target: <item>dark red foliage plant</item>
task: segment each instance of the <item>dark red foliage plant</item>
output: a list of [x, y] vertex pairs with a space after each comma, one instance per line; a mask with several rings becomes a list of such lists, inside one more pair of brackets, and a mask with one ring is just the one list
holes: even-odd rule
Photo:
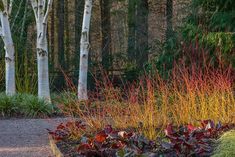
[[190, 124], [185, 126], [182, 126], [176, 129], [172, 124], [169, 124], [165, 130], [166, 137], [169, 139], [169, 142], [162, 142], [162, 147], [174, 154], [176, 154], [173, 156], [183, 156], [187, 157], [194, 156], [209, 156], [213, 153], [215, 139], [217, 139], [222, 133], [231, 129], [235, 127], [232, 125], [226, 125], [222, 126], [220, 122], [216, 124], [211, 120], [203, 120], [205, 121], [201, 121], [201, 127], [194, 127], [194, 126]]
[[113, 157], [117, 156], [120, 157], [126, 156], [131, 157], [142, 155], [143, 156], [156, 156], [173, 157], [210, 156], [214, 149], [215, 140], [224, 132], [234, 128], [234, 125], [223, 125], [220, 123], [215, 124], [212, 120], [205, 120], [201, 122], [201, 127], [196, 127], [190, 124], [184, 126], [176, 127], [170, 124], [166, 127], [165, 132], [166, 138], [157, 138], [156, 137], [157, 141], [153, 141], [149, 140], [143, 136], [133, 131], [115, 129], [110, 125], [105, 126], [103, 130], [98, 131], [91, 134], [89, 132], [85, 133], [87, 128], [85, 124], [80, 121], [73, 122], [69, 122], [66, 124], [60, 124], [54, 132], [49, 130], [49, 134], [57, 141], [64, 140], [68, 140], [72, 133], [71, 126], [73, 126], [72, 128], [83, 132], [82, 137], [79, 138], [76, 147], [76, 153], [82, 156]]
[[81, 154], [87, 156], [93, 155], [96, 156], [118, 156], [118, 154], [122, 154], [129, 155], [127, 154], [138, 155], [150, 152], [154, 149], [155, 145], [152, 141], [148, 140], [142, 136], [138, 135], [133, 132], [121, 131], [113, 129], [110, 125], [107, 125], [104, 129], [93, 135], [95, 136], [88, 138], [79, 145], [77, 151]]
[[[152, 152], [156, 146], [154, 142], [147, 139], [143, 136], [135, 133], [132, 131], [126, 131], [115, 129], [113, 129], [111, 125], [107, 125], [104, 129], [97, 132], [92, 135], [90, 133], [86, 134], [83, 134], [83, 135], [79, 140], [77, 147], [77, 151], [80, 155], [87, 156], [107, 156], [107, 157], [128, 155], [130, 156], [134, 156]], [[55, 131], [52, 131], [48, 130], [50, 135], [56, 140], [58, 141], [63, 140], [67, 140], [70, 136], [70, 131], [69, 127], [72, 122], [68, 122], [66, 125], [62, 124], [61, 124], [57, 127]], [[85, 126], [81, 125], [76, 125], [80, 129], [85, 129]], [[83, 124], [80, 122], [75, 122], [81, 124]]]
[[59, 125], [58, 125], [55, 131], [50, 131], [52, 130], [47, 129], [49, 134], [56, 140], [58, 140], [56, 141], [62, 140], [68, 137], [69, 135], [69, 131], [67, 127], [62, 123]]

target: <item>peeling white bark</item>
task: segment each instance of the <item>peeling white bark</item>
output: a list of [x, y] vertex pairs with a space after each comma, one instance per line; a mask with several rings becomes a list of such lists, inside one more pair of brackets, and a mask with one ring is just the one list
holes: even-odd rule
[[12, 4], [13, 0], [9, 0], [11, 1], [9, 2], [5, 0], [2, 0], [2, 1], [4, 5], [4, 10], [0, 10], [0, 16], [1, 24], [0, 33], [4, 43], [5, 51], [5, 70], [6, 70], [5, 74], [6, 94], [9, 95], [13, 95], [16, 93], [15, 80], [15, 51], [13, 42], [12, 37], [9, 20], [9, 16], [11, 12], [12, 8]]
[[49, 102], [51, 102], [50, 96], [49, 79], [48, 57], [48, 49], [47, 36], [46, 32], [47, 28], [48, 16], [51, 9], [51, 6], [53, 2], [53, 0], [30, 0], [34, 13], [36, 21], [37, 33], [37, 53], [38, 73], [38, 97], [46, 100]]
[[80, 60], [79, 78], [78, 85], [78, 99], [81, 100], [86, 100], [88, 99], [87, 92], [87, 82], [88, 64], [89, 44], [89, 35], [90, 25], [92, 6], [92, 0], [86, 0], [85, 3], [84, 13], [83, 20], [82, 31], [81, 36]]

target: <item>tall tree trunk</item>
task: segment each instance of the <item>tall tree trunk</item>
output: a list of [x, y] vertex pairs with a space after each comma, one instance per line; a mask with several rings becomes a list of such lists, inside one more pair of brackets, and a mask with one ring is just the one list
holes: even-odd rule
[[65, 20], [65, 48], [66, 64], [66, 68], [69, 72], [70, 68], [70, 55], [71, 57], [70, 52], [70, 34], [69, 25], [70, 27], [69, 18], [69, 0], [65, 0], [65, 16], [64, 14]]
[[55, 63], [54, 65], [55, 50], [55, 9], [54, 4], [52, 4], [51, 19], [51, 24], [50, 31], [51, 35], [50, 33], [51, 37], [50, 41], [51, 51], [50, 59], [51, 63], [50, 61], [52, 71], [54, 72], [54, 67]]
[[81, 37], [80, 56], [80, 68], [79, 73], [78, 92], [78, 99], [81, 100], [86, 100], [88, 99], [87, 92], [87, 83], [88, 65], [88, 56], [90, 44], [89, 43], [89, 34], [91, 17], [92, 5], [93, 0], [87, 0], [85, 1], [84, 12], [83, 21]]
[[166, 16], [167, 20], [166, 23], [167, 21], [166, 36], [166, 41], [167, 41], [172, 37], [173, 33], [173, 24], [172, 20], [173, 16], [173, 0], [167, 0], [166, 7]]
[[59, 1], [58, 2], [57, 14], [58, 18], [58, 60], [60, 67], [59, 72], [60, 75], [58, 79], [58, 86], [59, 84], [60, 88], [63, 88], [65, 84], [63, 73], [64, 72], [60, 71], [61, 69], [63, 70], [67, 69], [66, 68], [65, 57], [65, 47], [64, 38], [65, 26], [64, 22], [65, 18], [65, 14], [64, 10], [65, 4], [64, 0], [61, 0]]
[[129, 61], [133, 63], [135, 60], [136, 54], [135, 50], [136, 52], [136, 42], [135, 44], [136, 36], [136, 1], [130, 0], [128, 2], [128, 57]]
[[13, 42], [11, 32], [9, 20], [8, 14], [10, 14], [10, 12], [6, 9], [2, 11], [0, 11], [1, 25], [1, 35], [4, 42], [5, 52], [5, 64], [6, 72], [5, 76], [6, 86], [6, 94], [9, 95], [14, 95], [16, 91], [15, 82], [15, 59], [14, 54], [15, 56], [15, 51]]
[[142, 69], [144, 65], [148, 60], [148, 0], [136, 0], [136, 21], [136, 58], [136, 62], [139, 69]]
[[82, 24], [83, 14], [84, 10], [85, 0], [75, 0], [75, 58], [74, 56], [75, 62], [74, 60], [75, 65], [75, 69], [79, 69], [79, 64], [80, 44], [77, 44], [80, 42], [81, 38], [81, 34]]
[[49, 82], [49, 77], [48, 60], [48, 47], [47, 38], [45, 35], [44, 37], [41, 35], [43, 24], [38, 24], [37, 31], [38, 29], [37, 38], [38, 36], [37, 43], [37, 56], [38, 74], [38, 94], [39, 98], [42, 98], [47, 100], [50, 101], [50, 97]]
[[109, 69], [111, 65], [112, 66], [111, 54], [112, 50], [111, 41], [111, 15], [110, 17], [111, 1], [109, 0], [100, 0], [101, 12], [101, 21], [102, 39], [102, 65], [105, 70]]
[[31, 2], [35, 16], [36, 21], [37, 33], [37, 53], [38, 73], [38, 97], [46, 100], [49, 102], [51, 102], [50, 96], [49, 79], [48, 57], [48, 50], [47, 31], [47, 25], [49, 12], [50, 12], [53, 0], [48, 0], [47, 3], [45, 1], [41, 0], [31, 0]]
[[64, 21], [65, 20], [64, 13], [64, 7], [65, 5], [64, 0], [60, 0], [58, 3], [58, 8], [57, 12], [59, 21], [58, 22], [58, 60], [60, 64], [63, 69], [65, 68], [65, 62], [64, 45], [64, 32], [65, 28]]

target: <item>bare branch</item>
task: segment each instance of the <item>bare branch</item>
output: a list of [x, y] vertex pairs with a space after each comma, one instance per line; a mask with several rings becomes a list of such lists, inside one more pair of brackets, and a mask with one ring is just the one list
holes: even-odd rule
[[49, 13], [52, 7], [53, 0], [48, 0], [47, 8], [43, 21], [44, 24], [47, 23], [48, 19]]
[[36, 1], [40, 4], [39, 5], [43, 6], [44, 1], [43, 3], [43, 1], [45, 0], [38, 0]]
[[35, 15], [36, 21], [38, 17], [38, 4], [37, 0], [30, 0], [32, 7]]
[[37, 0], [38, 2], [38, 6], [40, 10], [43, 9], [44, 1], [45, 0]]
[[8, 0], [2, 0], [4, 7], [4, 11], [7, 12], [8, 10]]
[[8, 9], [8, 15], [11, 15], [12, 10], [13, 0], [10, 0], [10, 3]]
[[45, 14], [46, 4], [47, 0], [43, 0], [43, 11]]
[[38, 18], [41, 22], [43, 20], [44, 14], [45, 13], [43, 9], [44, 8], [43, 4], [44, 6], [44, 0], [37, 0], [38, 2]]

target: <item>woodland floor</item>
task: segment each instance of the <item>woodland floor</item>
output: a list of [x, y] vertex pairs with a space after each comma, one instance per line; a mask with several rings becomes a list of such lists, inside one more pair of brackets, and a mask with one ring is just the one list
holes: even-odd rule
[[16, 119], [0, 120], [0, 157], [53, 157], [49, 146], [47, 130], [45, 129], [53, 129], [60, 123], [65, 121], [66, 119], [61, 118], [57, 118], [55, 119]]

